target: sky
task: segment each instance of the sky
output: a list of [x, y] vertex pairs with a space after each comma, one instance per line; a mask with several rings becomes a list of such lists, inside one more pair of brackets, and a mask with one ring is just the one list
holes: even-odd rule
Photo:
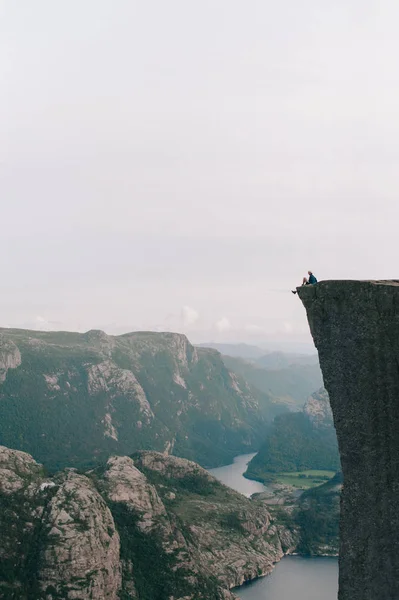
[[0, 0], [0, 211], [1, 326], [77, 330], [99, 328], [113, 334], [139, 329], [182, 331], [194, 341], [241, 341], [265, 345], [311, 343], [303, 305], [290, 291], [311, 268], [319, 279], [399, 278], [397, 222], [399, 217], [399, 70], [397, 66], [399, 5], [395, 0], [200, 0]]

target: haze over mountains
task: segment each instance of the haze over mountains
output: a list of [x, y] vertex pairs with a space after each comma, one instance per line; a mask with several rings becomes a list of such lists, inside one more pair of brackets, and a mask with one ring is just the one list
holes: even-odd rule
[[244, 378], [259, 390], [278, 398], [293, 409], [302, 408], [305, 401], [312, 393], [323, 385], [317, 354], [305, 354], [276, 352], [267, 352], [256, 347], [243, 344], [236, 345], [224, 344], [214, 344], [215, 348], [222, 352], [225, 365], [230, 369]]
[[218, 350], [221, 354], [233, 357], [237, 357], [256, 362], [265, 367], [272, 366], [287, 366], [291, 364], [313, 364], [318, 363], [318, 357], [313, 346], [305, 346], [309, 352], [293, 351], [290, 344], [283, 350], [277, 346], [284, 346], [284, 344], [273, 344], [273, 350], [268, 349], [255, 345], [244, 343], [230, 343], [206, 342], [206, 343], [195, 344], [200, 347], [206, 347]]

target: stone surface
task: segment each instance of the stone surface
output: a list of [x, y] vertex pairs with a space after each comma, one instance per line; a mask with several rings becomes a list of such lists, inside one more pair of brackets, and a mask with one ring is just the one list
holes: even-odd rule
[[338, 440], [344, 478], [344, 483], [341, 504], [339, 600], [397, 600], [399, 596], [399, 511], [398, 507], [399, 487], [399, 281], [326, 281], [316, 285], [298, 288], [299, 295], [306, 309], [311, 330], [319, 355], [325, 386], [329, 394]]
[[108, 460], [104, 478], [106, 482], [106, 486], [108, 498], [113, 502], [123, 502], [130, 508], [134, 510], [139, 517], [138, 526], [144, 531], [152, 528], [159, 516], [166, 516], [165, 508], [160, 499], [154, 487], [149, 484], [144, 474], [136, 468], [132, 459], [128, 457], [113, 457]]
[[333, 418], [329, 399], [327, 391], [323, 388], [318, 391], [313, 393], [307, 400], [304, 406], [303, 411], [309, 418], [316, 427], [327, 427], [331, 426], [333, 422]]
[[[280, 538], [287, 535], [287, 531], [282, 532], [272, 523], [266, 505], [249, 499], [219, 483], [212, 475], [195, 463], [172, 456], [167, 456], [153, 452], [142, 452], [135, 460], [137, 467], [145, 471], [148, 480], [154, 480], [155, 486], [168, 507], [168, 515], [172, 522], [186, 522], [188, 529], [189, 548], [196, 564], [200, 565], [227, 588], [231, 588], [270, 572], [284, 554]], [[159, 475], [163, 476], [160, 485]]]
[[7, 374], [8, 370], [17, 368], [21, 363], [21, 356], [20, 352], [18, 348], [13, 341], [8, 339], [0, 334], [0, 383], [5, 381]]
[[50, 600], [62, 594], [67, 598], [73, 600], [102, 598], [112, 600], [118, 600], [121, 583], [120, 554], [120, 543], [111, 512], [98, 492], [88, 478], [73, 471], [69, 471], [64, 475], [56, 492], [47, 506], [43, 520], [43, 526], [47, 535], [41, 558], [40, 585], [45, 598]]
[[45, 477], [43, 470], [29, 455], [0, 446], [0, 597], [24, 600], [55, 600], [59, 598], [77, 600], [158, 598], [162, 600], [231, 600], [235, 597], [230, 588], [271, 571], [284, 553], [293, 550], [293, 538], [289, 530], [272, 517], [264, 504], [247, 498], [223, 485], [198, 465], [190, 461], [153, 452], [136, 453], [133, 458], [114, 456], [103, 466], [83, 474], [74, 469], [66, 469], [50, 477]]

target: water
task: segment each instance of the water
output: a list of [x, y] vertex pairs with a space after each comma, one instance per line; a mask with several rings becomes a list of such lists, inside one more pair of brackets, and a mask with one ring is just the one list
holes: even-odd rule
[[[334, 558], [312, 558], [293, 556], [295, 557], [285, 557], [276, 567], [271, 575], [254, 581], [234, 590], [235, 594], [244, 600], [337, 600], [338, 588], [338, 560]], [[249, 462], [254, 454], [236, 456], [233, 464], [208, 471], [226, 485], [247, 496], [257, 492], [262, 492], [268, 490], [263, 484], [245, 479], [243, 475]]]
[[262, 483], [246, 479], [243, 476], [249, 462], [255, 454], [247, 454], [236, 456], [233, 464], [208, 470], [212, 475], [224, 484], [248, 497], [257, 492], [262, 492], [266, 491], [266, 487]]
[[235, 594], [243, 600], [337, 600], [338, 588], [338, 560], [334, 558], [311, 558], [294, 556], [284, 558], [277, 565], [271, 575], [254, 581], [234, 590]]

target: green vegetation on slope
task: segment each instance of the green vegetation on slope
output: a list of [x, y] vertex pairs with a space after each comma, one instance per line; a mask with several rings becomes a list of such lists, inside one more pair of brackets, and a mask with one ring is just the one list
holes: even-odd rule
[[62, 332], [39, 332], [2, 329], [0, 333], [0, 444], [28, 452], [50, 469], [55, 470], [68, 466], [87, 468], [106, 460], [112, 454], [130, 454], [137, 450], [166, 450], [209, 466], [229, 463], [238, 454], [256, 450], [262, 441], [265, 424], [285, 408], [274, 402], [270, 395], [253, 388], [241, 377], [228, 371], [217, 351], [193, 348], [185, 336], [169, 333], [164, 334], [141, 332], [114, 337], [97, 331], [81, 334]]
[[277, 522], [295, 533], [297, 541], [296, 552], [303, 555], [313, 556], [328, 555], [337, 555], [339, 550], [340, 497], [342, 488], [342, 472], [338, 472], [327, 482], [304, 492], [300, 497], [295, 505], [285, 506], [270, 506], [269, 508]]
[[230, 598], [228, 589], [246, 579], [252, 579], [271, 569], [283, 554], [279, 534], [271, 522], [269, 510], [260, 502], [251, 500], [223, 485], [195, 463], [154, 452], [140, 452], [131, 457], [112, 457], [103, 465], [84, 474], [72, 469], [57, 473], [49, 480], [29, 455], [0, 446], [0, 464], [2, 471], [0, 490], [0, 530], [2, 543], [0, 549], [0, 597], [18, 600], [53, 598], [59, 600], [74, 597], [81, 599], [119, 597], [123, 600], [136, 597], [142, 600], [166, 600], [172, 597], [196, 600], [220, 600]]
[[129, 585], [133, 584], [141, 600], [163, 600], [174, 596], [178, 590], [179, 596], [188, 596], [194, 600], [205, 596], [211, 600], [221, 600], [220, 592], [216, 579], [197, 575], [195, 583], [190, 580], [190, 571], [181, 567], [176, 569], [177, 556], [180, 550], [178, 547], [174, 552], [166, 552], [160, 541], [156, 531], [143, 532], [138, 523], [138, 516], [124, 503], [111, 503], [110, 508], [121, 539], [121, 555], [122, 565], [131, 562], [134, 566], [134, 571], [125, 570], [123, 574], [123, 586], [120, 596], [120, 600], [128, 600], [132, 597]]
[[318, 486], [330, 480], [335, 475], [335, 471], [321, 470], [304, 470], [306, 471], [294, 472], [283, 472], [274, 474], [270, 473], [270, 481], [287, 485], [300, 489], [306, 489]]
[[299, 413], [289, 413], [276, 417], [268, 432], [267, 437], [259, 452], [250, 462], [246, 474], [250, 478], [254, 478], [263, 481], [269, 480], [270, 474], [286, 472], [298, 472], [306, 470], [323, 470], [336, 471], [340, 465], [336, 436], [334, 428], [316, 428], [305, 414]]
[[323, 485], [305, 492], [300, 498], [298, 504], [298, 508], [295, 512], [295, 521], [300, 529], [300, 542], [297, 548], [298, 552], [306, 555], [337, 554], [339, 549], [339, 527], [340, 505], [340, 495], [342, 487], [342, 473], [338, 472], [331, 480]]

